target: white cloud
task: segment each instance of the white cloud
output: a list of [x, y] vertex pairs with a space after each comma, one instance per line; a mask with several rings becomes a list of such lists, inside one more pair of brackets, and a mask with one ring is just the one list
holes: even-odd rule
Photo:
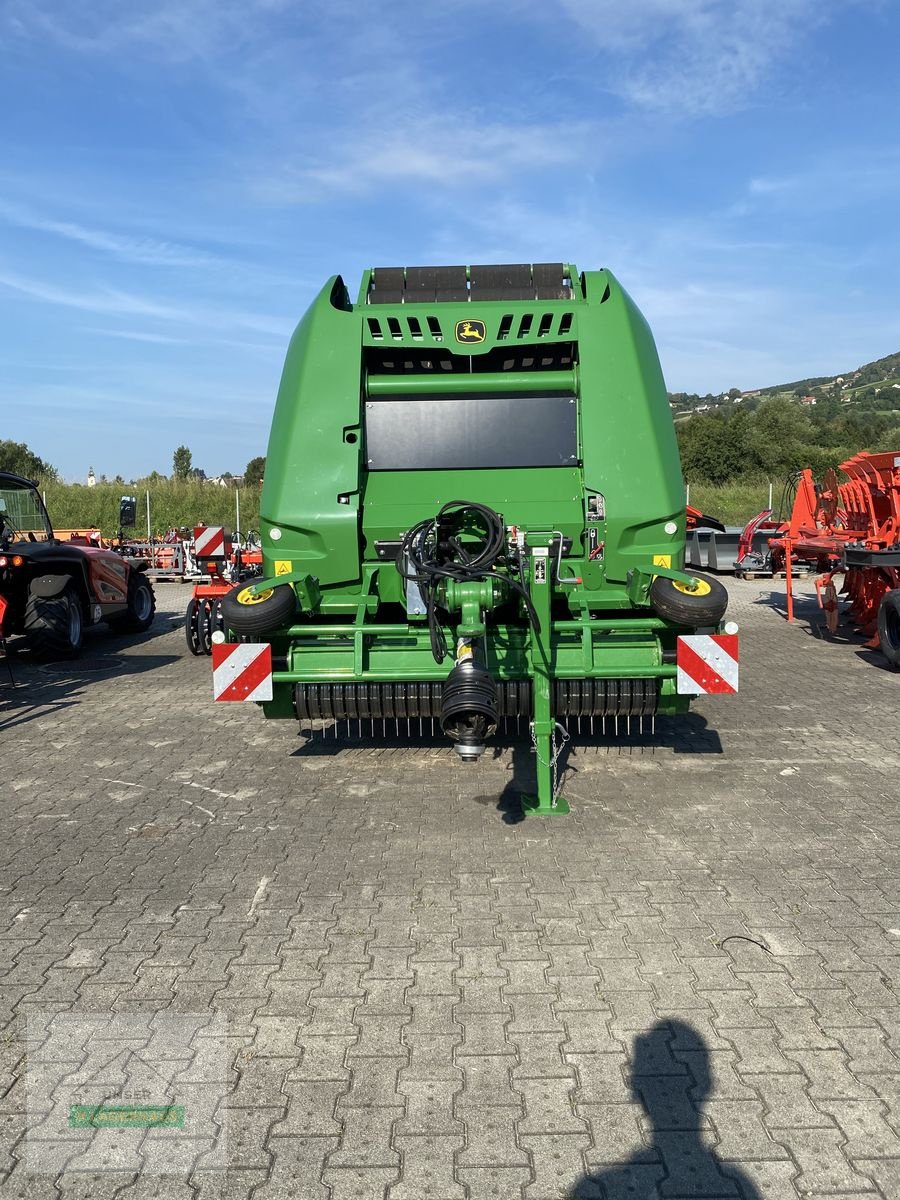
[[274, 177], [262, 177], [254, 186], [256, 193], [269, 202], [294, 203], [320, 198], [324, 192], [363, 193], [381, 184], [419, 184], [436, 188], [489, 184], [533, 168], [536, 161], [545, 169], [553, 169], [577, 161], [589, 137], [590, 127], [586, 124], [552, 125], [479, 124], [476, 136], [460, 127], [455, 119], [429, 114], [379, 134], [369, 127], [331, 145], [328, 162], [314, 161], [289, 165]]
[[10, 0], [4, 14], [9, 31], [23, 38], [39, 37], [75, 52], [98, 54], [114, 53], [130, 47], [141, 46], [152, 52], [176, 61], [215, 54], [252, 38], [255, 28], [254, 9], [274, 9], [275, 5], [229, 0], [160, 0], [132, 6], [123, 5], [116, 0], [100, 0], [87, 4], [79, 0]]
[[609, 58], [609, 86], [632, 104], [678, 115], [698, 116], [728, 112], [754, 102], [759, 88], [773, 68], [816, 22], [826, 19], [833, 4], [826, 0], [632, 0], [626, 5], [617, 0], [559, 0], [564, 10]]
[[120, 330], [85, 327], [84, 332], [101, 336], [142, 342], [154, 344], [171, 345], [193, 345], [194, 343], [188, 339], [173, 337], [165, 335], [131, 330]]
[[102, 288], [90, 290], [75, 290], [6, 270], [0, 270], [0, 286], [39, 301], [82, 311], [108, 315], [138, 317], [203, 326], [216, 329], [229, 328], [242, 328], [283, 338], [291, 334], [293, 323], [261, 314], [214, 308], [202, 305], [182, 306], [111, 288]]
[[17, 227], [51, 235], [104, 252], [121, 261], [135, 264], [184, 268], [211, 265], [219, 261], [211, 256], [168, 241], [123, 235], [85, 226], [74, 222], [47, 217], [25, 207], [0, 199], [0, 220]]

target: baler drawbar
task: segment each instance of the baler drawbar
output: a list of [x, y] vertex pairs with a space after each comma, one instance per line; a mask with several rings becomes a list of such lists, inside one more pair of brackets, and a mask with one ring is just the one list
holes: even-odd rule
[[701, 632], [715, 655], [734, 655], [733, 628], [718, 642], [728, 594], [716, 580], [683, 571], [685, 536], [684, 490], [670, 409], [652, 335], [634, 303], [609, 271], [579, 273], [564, 263], [502, 266], [379, 268], [365, 272], [355, 304], [339, 276], [327, 283], [299, 325], [290, 344], [273, 419], [261, 503], [263, 579], [238, 585], [221, 601], [225, 624], [244, 642], [267, 641], [272, 647], [272, 699], [262, 703], [266, 716], [388, 725], [437, 720], [463, 760], [477, 760], [500, 723], [526, 724], [535, 751], [536, 789], [524, 807], [542, 813], [567, 811], [556, 782], [559, 752], [575, 721], [651, 719], [686, 712], [692, 695], [715, 688], [692, 684], [680, 667], [680, 639]]

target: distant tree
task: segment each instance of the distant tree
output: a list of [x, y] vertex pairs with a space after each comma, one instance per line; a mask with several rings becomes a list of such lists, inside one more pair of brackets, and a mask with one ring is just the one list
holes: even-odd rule
[[192, 467], [189, 472], [189, 478], [203, 481], [207, 478], [205, 470], [199, 467]]
[[181, 445], [175, 451], [173, 457], [173, 472], [175, 479], [184, 480], [190, 477], [192, 473], [192, 454], [188, 447]]
[[245, 468], [244, 477], [244, 483], [249, 486], [253, 486], [261, 483], [264, 475], [266, 461], [265, 456], [257, 456], [250, 460]]
[[806, 446], [813, 441], [812, 421], [805, 409], [787, 399], [768, 398], [759, 406], [749, 433], [748, 442], [758, 468], [771, 478], [780, 478], [788, 472], [807, 465], [808, 455], [805, 451]]
[[0, 470], [4, 470], [30, 478], [49, 480], [55, 479], [57, 474], [56, 470], [31, 451], [26, 443], [17, 443], [10, 440], [0, 440]]
[[715, 415], [698, 414], [679, 424], [677, 431], [684, 475], [690, 480], [702, 480], [712, 483], [721, 483], [729, 477], [727, 423]]

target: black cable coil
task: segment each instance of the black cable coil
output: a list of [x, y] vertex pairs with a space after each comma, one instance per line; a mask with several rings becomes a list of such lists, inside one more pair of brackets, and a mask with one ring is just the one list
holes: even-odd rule
[[[455, 500], [444, 504], [435, 517], [420, 522], [404, 534], [396, 561], [397, 570], [403, 578], [418, 585], [425, 604], [432, 652], [436, 662], [441, 663], [448, 654], [446, 638], [437, 613], [436, 588], [441, 578], [463, 582], [498, 578], [522, 597], [532, 626], [539, 633], [539, 621], [526, 585], [524, 563], [518, 552], [507, 549], [505, 528], [502, 517], [488, 506], [470, 501]], [[463, 528], [467, 524], [476, 526], [483, 535], [482, 547], [475, 549], [460, 540]]]

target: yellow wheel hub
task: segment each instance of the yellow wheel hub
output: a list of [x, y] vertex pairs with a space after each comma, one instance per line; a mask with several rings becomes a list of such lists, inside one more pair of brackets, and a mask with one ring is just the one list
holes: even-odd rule
[[236, 598], [239, 604], [248, 606], [259, 604], [267, 600], [273, 595], [274, 589], [270, 588], [264, 590], [258, 594], [254, 594], [249, 587], [238, 592]]
[[691, 586], [681, 581], [673, 580], [673, 587], [679, 592], [683, 594], [700, 597], [708, 595], [712, 590], [709, 583], [700, 579], [696, 579], [693, 586]]

